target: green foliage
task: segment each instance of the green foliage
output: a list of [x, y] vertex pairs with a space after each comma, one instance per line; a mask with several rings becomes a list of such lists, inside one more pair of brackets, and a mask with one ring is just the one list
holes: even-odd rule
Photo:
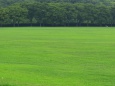
[[[112, 4], [108, 4], [108, 0], [99, 0], [101, 1], [96, 0], [101, 3], [96, 4], [96, 1], [95, 4], [94, 5], [94, 0], [90, 1], [91, 0], [70, 0], [66, 1], [62, 0], [63, 1], [57, 0], [58, 1], [46, 0], [38, 0], [31, 2], [27, 0], [26, 1], [22, 0], [16, 0], [9, 1], [11, 0], [6, 0], [6, 2], [10, 2], [9, 5], [5, 6], [2, 8], [0, 8], [0, 22], [1, 26], [11, 24], [9, 25], [15, 26], [15, 25], [19, 26], [21, 24], [31, 24], [31, 26], [34, 24], [41, 26], [45, 26], [47, 25], [52, 26], [56, 26], [60, 25], [64, 26], [68, 26], [75, 25], [73, 26], [84, 24], [88, 26], [89, 25], [96, 25], [100, 26], [109, 24], [109, 26], [115, 25], [115, 17], [114, 19], [115, 9], [114, 11], [115, 6]], [[85, 3], [86, 2], [88, 3]]]
[[109, 5], [114, 4], [115, 1], [113, 0], [0, 0], [0, 2], [2, 6], [6, 6], [16, 3], [29, 2], [57, 2], [55, 3], [60, 2], [76, 3], [87, 3], [98, 4], [102, 4]]
[[14, 27], [17, 22], [19, 25], [20, 21], [21, 21], [25, 20], [23, 19], [26, 18], [28, 12], [27, 9], [21, 8], [23, 7], [13, 5], [13, 6], [8, 7], [9, 13], [9, 20], [12, 24], [13, 22]]

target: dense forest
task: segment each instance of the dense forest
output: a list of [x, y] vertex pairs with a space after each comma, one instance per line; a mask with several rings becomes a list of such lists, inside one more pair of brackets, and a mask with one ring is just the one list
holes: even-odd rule
[[115, 26], [115, 0], [0, 0], [0, 25], [3, 26], [41, 26]]
[[32, 2], [55, 2], [53, 3], [62, 2], [75, 3], [86, 3], [99, 4], [111, 5], [115, 3], [115, 0], [0, 0], [0, 5], [2, 6], [6, 6], [16, 3], [29, 2], [29, 3]]

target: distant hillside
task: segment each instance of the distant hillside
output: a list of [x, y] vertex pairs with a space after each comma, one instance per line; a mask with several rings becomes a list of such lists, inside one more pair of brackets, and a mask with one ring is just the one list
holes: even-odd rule
[[75, 3], [88, 3], [97, 4], [101, 4], [110, 5], [115, 4], [115, 0], [0, 0], [0, 6], [8, 6], [15, 3], [29, 2], [62, 2]]

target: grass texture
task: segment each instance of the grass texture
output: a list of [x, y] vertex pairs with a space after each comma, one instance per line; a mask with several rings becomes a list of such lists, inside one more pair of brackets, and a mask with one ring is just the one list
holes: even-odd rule
[[16, 27], [18, 28], [0, 28], [0, 86], [115, 86], [115, 28], [105, 27], [20, 27], [22, 28]]

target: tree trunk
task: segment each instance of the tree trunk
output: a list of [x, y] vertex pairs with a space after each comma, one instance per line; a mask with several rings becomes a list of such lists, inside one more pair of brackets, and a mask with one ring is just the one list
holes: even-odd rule
[[2, 28], [2, 23], [1, 26]]
[[14, 28], [15, 27], [15, 23], [13, 23]]
[[42, 25], [42, 23], [40, 23], [40, 28]]
[[31, 28], [33, 26], [32, 19], [30, 20]]
[[19, 24], [19, 20], [18, 23], [18, 28], [20, 25]]

